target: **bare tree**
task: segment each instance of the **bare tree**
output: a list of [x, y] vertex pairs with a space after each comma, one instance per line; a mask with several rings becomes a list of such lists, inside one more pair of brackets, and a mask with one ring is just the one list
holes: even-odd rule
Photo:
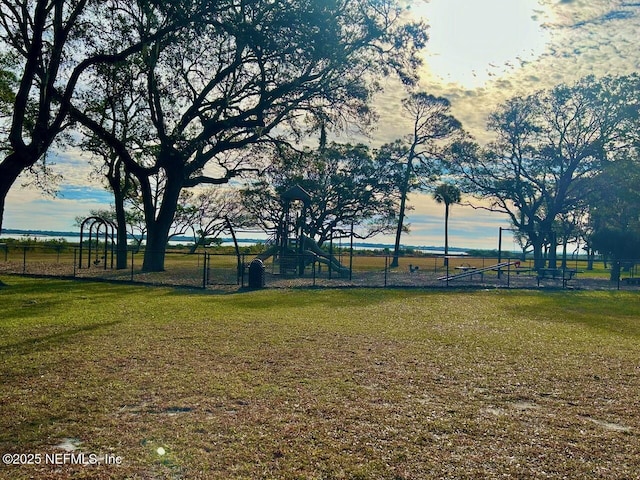
[[380, 154], [389, 161], [397, 163], [402, 170], [397, 187], [400, 199], [393, 258], [390, 267], [398, 267], [401, 237], [405, 227], [405, 220], [408, 196], [411, 191], [422, 188], [430, 181], [434, 180], [439, 169], [438, 162], [444, 158], [445, 147], [447, 141], [451, 141], [461, 130], [461, 123], [450, 114], [450, 104], [447, 99], [422, 92], [417, 92], [403, 100], [403, 109], [409, 116], [412, 122], [413, 131], [403, 139], [382, 147]]
[[229, 224], [233, 228], [247, 227], [250, 223], [248, 215], [244, 209], [238, 191], [230, 188], [224, 189], [209, 187], [198, 193], [187, 192], [185, 200], [186, 206], [185, 210], [189, 218], [189, 229], [193, 237], [192, 254], [200, 246], [207, 246], [224, 232], [229, 230]]

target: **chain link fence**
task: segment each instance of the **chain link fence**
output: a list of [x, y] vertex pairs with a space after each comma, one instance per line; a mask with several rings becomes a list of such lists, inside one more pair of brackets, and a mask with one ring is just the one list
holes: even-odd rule
[[[534, 269], [532, 260], [521, 260], [514, 258], [455, 256], [448, 257], [428, 255], [400, 256], [397, 266], [392, 266], [392, 256], [384, 254], [363, 254], [344, 251], [333, 256], [312, 254], [262, 257], [255, 254], [233, 254], [210, 252], [189, 253], [185, 250], [166, 250], [165, 255], [165, 269], [161, 272], [147, 272], [143, 270], [144, 251], [128, 250], [126, 268], [115, 269], [115, 252], [99, 249], [81, 251], [78, 246], [54, 245], [0, 244], [0, 273], [68, 278], [83, 278], [208, 289], [222, 289], [231, 291], [249, 286], [249, 266], [254, 259], [261, 258], [264, 266], [264, 284], [266, 288], [323, 287], [432, 287], [568, 288], [640, 290], [640, 279], [637, 260], [623, 260], [612, 263], [599, 259], [591, 264], [585, 259], [572, 259], [563, 265], [560, 260], [554, 268]], [[611, 278], [611, 270], [620, 271], [618, 278]]]

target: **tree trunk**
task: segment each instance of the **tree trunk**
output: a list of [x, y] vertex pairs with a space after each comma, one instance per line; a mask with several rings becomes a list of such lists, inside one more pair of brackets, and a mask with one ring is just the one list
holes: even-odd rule
[[0, 234], [2, 233], [2, 229], [4, 213], [5, 205], [5, 200], [8, 193], [9, 188], [7, 188], [4, 184], [4, 178], [0, 176]]
[[563, 241], [562, 260], [561, 268], [566, 269], [567, 267], [567, 250], [568, 242], [565, 238]]
[[401, 198], [398, 222], [394, 247], [393, 259], [390, 265], [391, 268], [397, 268], [399, 265], [399, 257], [401, 236], [403, 229], [407, 197], [411, 176], [413, 152], [413, 147], [409, 154], [409, 158], [406, 167], [405, 175], [401, 189]]
[[591, 272], [594, 268], [595, 255], [595, 251], [591, 248], [588, 248], [587, 253], [587, 270]]
[[164, 271], [166, 248], [168, 242], [169, 232], [171, 221], [167, 223], [156, 219], [152, 224], [148, 225], [147, 237], [142, 270], [145, 272], [160, 272]]
[[610, 281], [613, 282], [618, 282], [620, 277], [621, 271], [620, 261], [616, 259], [611, 260]]
[[446, 202], [445, 205], [445, 248], [444, 252], [445, 256], [444, 261], [444, 266], [448, 266], [448, 249], [449, 251], [448, 244], [449, 246], [448, 237], [448, 226], [449, 210], [449, 206]]
[[0, 164], [0, 234], [2, 230], [6, 198], [11, 188], [25, 167], [25, 162], [21, 161], [17, 154], [13, 153], [6, 157]]
[[116, 250], [116, 269], [127, 269], [127, 255], [128, 253], [127, 248], [128, 244], [127, 227], [124, 205], [124, 199], [114, 195], [115, 200], [116, 226], [117, 247]]
[[538, 239], [531, 238], [532, 248], [533, 246], [534, 260], [534, 269], [538, 270], [544, 268], [545, 262], [543, 254], [543, 248], [542, 241]]
[[114, 195], [114, 203], [116, 222], [116, 234], [117, 242], [116, 253], [116, 269], [127, 269], [127, 242], [128, 244], [127, 231], [126, 214], [124, 205], [125, 199], [125, 188], [122, 184], [121, 167], [122, 161], [112, 160], [107, 178]]
[[557, 268], [557, 250], [556, 252], [557, 246], [556, 235], [557, 234], [553, 233], [551, 235], [549, 251], [549, 268], [553, 268], [553, 269]]
[[[145, 207], [145, 217], [147, 225], [147, 238], [142, 269], [146, 272], [159, 272], [164, 271], [166, 248], [168, 243], [170, 230], [174, 219], [182, 186], [180, 179], [183, 177], [174, 173], [167, 173], [167, 180], [160, 208], [156, 218], [155, 213], [154, 203], [151, 198], [145, 199], [144, 203]], [[142, 188], [143, 195], [151, 195], [150, 189]]]
[[206, 243], [206, 235], [202, 234], [194, 234], [194, 240], [193, 244], [190, 248], [189, 251], [190, 254], [195, 254], [198, 248], [198, 247], [202, 246], [205, 247]]

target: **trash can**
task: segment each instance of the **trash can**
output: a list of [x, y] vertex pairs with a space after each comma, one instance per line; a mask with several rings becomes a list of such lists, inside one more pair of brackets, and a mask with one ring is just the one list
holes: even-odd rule
[[248, 284], [249, 288], [263, 288], [265, 284], [265, 267], [263, 261], [259, 259], [255, 259], [249, 264], [248, 280]]

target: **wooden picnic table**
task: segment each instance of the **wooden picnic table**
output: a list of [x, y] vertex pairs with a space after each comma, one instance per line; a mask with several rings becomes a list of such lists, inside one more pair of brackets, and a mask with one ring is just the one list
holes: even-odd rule
[[542, 268], [537, 270], [537, 281], [538, 287], [540, 284], [540, 280], [545, 278], [562, 280], [564, 288], [568, 284], [566, 283], [574, 279], [578, 272], [579, 271], [575, 269], [559, 268]]

